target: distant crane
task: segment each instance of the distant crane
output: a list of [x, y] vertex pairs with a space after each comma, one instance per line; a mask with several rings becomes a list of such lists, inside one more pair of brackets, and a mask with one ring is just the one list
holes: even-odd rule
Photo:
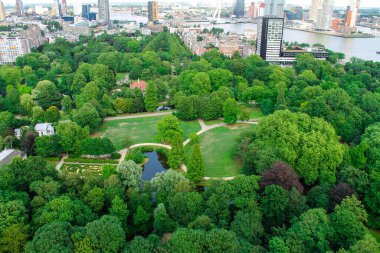
[[217, 7], [214, 13], [212, 20], [212, 22], [216, 22], [214, 21], [218, 22], [220, 21], [220, 17], [223, 3], [223, 0], [217, 0]]

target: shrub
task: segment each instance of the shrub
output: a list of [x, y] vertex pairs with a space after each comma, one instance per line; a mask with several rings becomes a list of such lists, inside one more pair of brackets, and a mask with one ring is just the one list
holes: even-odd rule
[[94, 156], [109, 155], [113, 154], [115, 152], [115, 148], [113, 144], [110, 139], [106, 138], [85, 138], [81, 143], [81, 154], [84, 155], [90, 155]]
[[142, 149], [133, 149], [135, 150], [131, 150], [128, 155], [127, 154], [126, 160], [131, 160], [138, 164], [143, 162], [145, 157], [142, 151], [140, 150]]

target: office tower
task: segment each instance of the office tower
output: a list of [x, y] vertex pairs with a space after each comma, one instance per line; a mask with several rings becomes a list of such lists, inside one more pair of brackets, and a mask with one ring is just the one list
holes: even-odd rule
[[21, 17], [24, 16], [24, 11], [23, 4], [22, 0], [16, 0], [16, 4], [17, 16]]
[[263, 2], [258, 2], [258, 6], [257, 15], [259, 17], [261, 17], [265, 15], [265, 3]]
[[234, 14], [237, 18], [241, 18], [244, 17], [245, 7], [245, 0], [235, 0], [234, 5], [233, 16]]
[[360, 6], [360, 0], [351, 0], [351, 3], [347, 10], [346, 26], [352, 28], [356, 27], [357, 17], [358, 19], [358, 13]]
[[61, 11], [63, 16], [66, 16], [67, 14], [67, 5], [66, 0], [62, 0], [61, 3]]
[[4, 5], [2, 1], [0, 1], [0, 20], [4, 20], [6, 19], [6, 15]]
[[269, 15], [279, 17], [281, 18], [284, 17], [284, 12], [285, 0], [265, 0], [265, 15]]
[[257, 16], [257, 4], [256, 6], [254, 2], [253, 1], [249, 7], [248, 12], [248, 17], [251, 18], [256, 18]]
[[6, 64], [15, 63], [17, 58], [17, 57], [22, 56], [26, 54], [31, 52], [31, 48], [28, 39], [23, 37], [17, 36], [0, 36], [0, 64]]
[[98, 20], [108, 25], [109, 25], [110, 21], [110, 13], [109, 4], [109, 0], [98, 0]]
[[318, 13], [318, 9], [321, 9], [322, 7], [323, 0], [312, 0], [311, 5], [309, 19], [314, 21], [315, 22], [316, 22]]
[[263, 59], [269, 62], [276, 62], [280, 61], [281, 56], [281, 52], [283, 33], [284, 19], [272, 16], [265, 16], [260, 18], [257, 26], [257, 40], [256, 53]]
[[91, 5], [87, 4], [83, 4], [82, 7], [81, 17], [85, 18], [89, 20], [90, 18], [89, 19]]
[[156, 1], [149, 1], [148, 4], [148, 20], [149, 22], [153, 22], [157, 20], [158, 20], [159, 13], [158, 6], [158, 2]]
[[332, 20], [333, 14], [334, 0], [324, 0], [322, 4], [321, 8], [319, 8], [317, 14], [317, 18], [315, 28], [318, 30], [322, 30], [326, 31], [331, 30]]
[[59, 2], [59, 0], [54, 0], [52, 7], [52, 16], [59, 17], [63, 16], [62, 15], [61, 6]]

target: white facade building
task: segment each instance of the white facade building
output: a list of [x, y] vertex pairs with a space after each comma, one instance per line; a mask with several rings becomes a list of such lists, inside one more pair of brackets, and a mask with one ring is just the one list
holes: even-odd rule
[[35, 130], [39, 135], [40, 136], [50, 136], [55, 134], [55, 131], [51, 123], [39, 123], [41, 124], [36, 124], [35, 129]]
[[31, 52], [31, 49], [30, 44], [28, 39], [19, 37], [11, 37], [7, 35], [5, 36], [1, 36], [0, 39], [0, 64], [10, 64], [16, 62], [17, 57], [22, 56], [26, 54]]
[[108, 25], [109, 25], [110, 21], [110, 13], [109, 4], [109, 0], [98, 0], [98, 19], [99, 21]]
[[284, 16], [284, 12], [285, 0], [265, 0], [265, 15], [269, 15], [274, 16], [281, 18], [285, 17]]
[[323, 2], [321, 8], [319, 8], [317, 12], [317, 16], [315, 28], [319, 30], [323, 30], [326, 31], [331, 30], [333, 14], [334, 0], [323, 0]]

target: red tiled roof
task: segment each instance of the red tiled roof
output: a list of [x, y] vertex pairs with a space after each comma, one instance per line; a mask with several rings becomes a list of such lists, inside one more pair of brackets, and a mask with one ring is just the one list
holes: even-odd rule
[[132, 89], [137, 88], [141, 90], [146, 90], [147, 86], [147, 82], [142, 80], [139, 81], [135, 82], [134, 82], [130, 84], [130, 88]]

